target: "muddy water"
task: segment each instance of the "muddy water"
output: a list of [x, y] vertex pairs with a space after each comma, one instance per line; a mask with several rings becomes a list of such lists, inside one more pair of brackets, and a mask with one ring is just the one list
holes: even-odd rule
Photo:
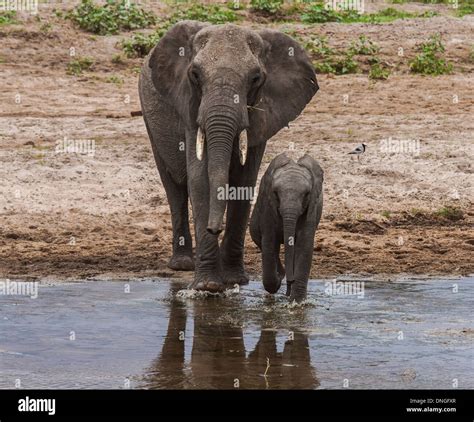
[[122, 282], [100, 281], [40, 286], [37, 300], [21, 296], [0, 296], [0, 388], [14, 388], [19, 379], [21, 388], [242, 388], [453, 388], [453, 381], [460, 388], [474, 388], [474, 324], [472, 320], [474, 305], [474, 279], [385, 282], [369, 281], [365, 283], [364, 297], [353, 295], [327, 295], [325, 281], [310, 281], [308, 304], [291, 309], [283, 296], [270, 297], [263, 293], [260, 283], [254, 282], [238, 291], [229, 291], [225, 297], [197, 297], [181, 291], [185, 286], [181, 283], [164, 280], [129, 281], [129, 288]]

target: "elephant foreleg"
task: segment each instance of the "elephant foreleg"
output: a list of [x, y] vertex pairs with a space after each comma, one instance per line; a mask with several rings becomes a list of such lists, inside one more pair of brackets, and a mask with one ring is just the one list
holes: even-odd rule
[[[221, 245], [221, 256], [224, 279], [225, 283], [230, 285], [239, 284], [247, 284], [249, 280], [247, 274], [245, 273], [243, 260], [245, 236], [251, 207], [250, 198], [248, 195], [247, 198], [238, 198], [235, 200], [228, 200], [227, 205], [226, 227], [224, 236]], [[265, 148], [265, 144], [250, 148], [245, 166], [242, 166], [239, 161], [238, 153], [233, 155], [232, 163], [230, 173], [230, 185], [238, 190], [242, 194], [251, 194], [256, 192], [254, 191], [259, 169]]]
[[191, 200], [193, 215], [196, 245], [194, 282], [189, 287], [199, 290], [204, 290], [212, 292], [224, 291], [224, 287], [220, 263], [220, 256], [218, 242], [218, 236], [210, 233], [207, 230], [209, 211], [209, 186], [207, 168], [207, 157], [201, 161], [196, 159], [195, 147], [193, 143], [187, 148], [188, 156], [188, 188]]
[[291, 286], [290, 301], [294, 301], [301, 302], [306, 298], [308, 281], [311, 269], [314, 243], [315, 227], [302, 227], [298, 231], [296, 237], [295, 251], [294, 280]]
[[281, 265], [279, 260], [280, 244], [275, 238], [273, 233], [267, 236], [265, 234], [262, 239], [262, 264], [263, 272], [262, 279], [265, 290], [270, 293], [275, 293], [279, 290], [283, 276], [280, 272]]

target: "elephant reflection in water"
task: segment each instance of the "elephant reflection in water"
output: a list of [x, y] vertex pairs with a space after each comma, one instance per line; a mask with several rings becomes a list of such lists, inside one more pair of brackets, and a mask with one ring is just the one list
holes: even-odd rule
[[[277, 330], [262, 328], [255, 349], [248, 354], [245, 349], [243, 331], [230, 317], [232, 310], [223, 305], [220, 300], [197, 300], [193, 302], [194, 320], [194, 328], [192, 348], [189, 364], [185, 362], [185, 342], [190, 340], [189, 336], [184, 340], [188, 311], [185, 303], [172, 299], [170, 306], [169, 324], [161, 353], [152, 364], [145, 379], [145, 388], [156, 389], [231, 389], [235, 388], [248, 389], [313, 389], [319, 386], [314, 369], [311, 365], [309, 347], [307, 335], [296, 329], [288, 331], [293, 333], [293, 339], [286, 340], [283, 352], [277, 352]], [[173, 299], [176, 292], [182, 286], [172, 286]], [[262, 322], [263, 328], [266, 324], [265, 318]]]

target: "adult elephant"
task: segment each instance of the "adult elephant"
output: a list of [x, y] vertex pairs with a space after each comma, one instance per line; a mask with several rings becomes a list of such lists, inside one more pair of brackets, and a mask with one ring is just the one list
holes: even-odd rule
[[[175, 270], [196, 270], [192, 288], [214, 292], [223, 291], [225, 284], [246, 284], [248, 280], [243, 264], [243, 248], [250, 207], [249, 199], [227, 200], [222, 194], [224, 188], [254, 187], [267, 140], [299, 115], [318, 89], [314, 68], [305, 52], [292, 38], [277, 31], [269, 30], [256, 31], [230, 24], [215, 26], [193, 21], [182, 21], [172, 27], [153, 49], [145, 60], [140, 76], [139, 91], [143, 114], [155, 158], [171, 209], [173, 232], [173, 254], [168, 265]], [[188, 215], [188, 194], [192, 205], [196, 243], [196, 261], [194, 265]], [[226, 228], [220, 247], [218, 240], [227, 207]]]

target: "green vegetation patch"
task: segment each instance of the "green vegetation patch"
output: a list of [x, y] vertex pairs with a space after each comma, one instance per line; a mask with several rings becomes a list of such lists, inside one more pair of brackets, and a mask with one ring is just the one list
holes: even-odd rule
[[145, 28], [156, 23], [156, 18], [154, 14], [145, 10], [133, 3], [129, 3], [125, 0], [107, 0], [105, 5], [94, 4], [93, 0], [82, 0], [80, 4], [67, 14], [67, 17], [77, 24], [80, 28], [93, 33], [101, 35], [107, 35], [116, 34], [120, 31], [125, 30], [131, 30]]
[[447, 219], [451, 221], [458, 221], [463, 219], [464, 217], [463, 211], [459, 208], [451, 206], [445, 206], [437, 210], [435, 214], [439, 217], [441, 217]]
[[284, 4], [284, 0], [251, 0], [250, 2], [251, 10], [258, 13], [262, 14], [267, 15], [277, 14], [281, 12]]
[[411, 72], [424, 75], [435, 76], [452, 73], [453, 65], [446, 60], [442, 55], [445, 51], [445, 48], [442, 42], [440, 34], [432, 35], [429, 40], [421, 44], [419, 48], [420, 53], [409, 63], [410, 69]]
[[213, 24], [220, 24], [237, 21], [238, 17], [234, 10], [224, 5], [214, 4], [208, 4], [192, 3], [191, 5], [179, 8], [171, 17], [169, 20], [173, 23], [183, 20], [195, 20], [203, 22], [209, 22]]
[[370, 61], [370, 68], [368, 77], [372, 80], [385, 80], [389, 78], [390, 74], [391, 73], [389, 68], [377, 57], [372, 57]]
[[92, 70], [91, 69], [94, 63], [93, 59], [89, 57], [81, 57], [70, 61], [67, 66], [67, 74], [76, 76], [80, 76], [84, 71]]
[[0, 12], [0, 25], [6, 25], [13, 24], [17, 23], [16, 18], [16, 11], [7, 11], [3, 12]]
[[418, 14], [408, 12], [390, 7], [371, 14], [361, 14], [356, 10], [347, 10], [337, 11], [330, 9], [326, 9], [323, 4], [316, 3], [308, 7], [301, 17], [302, 22], [311, 24], [312, 23], [325, 23], [329, 22], [352, 23], [368, 23], [375, 24], [391, 22], [398, 19], [417, 18], [426, 18], [435, 16], [438, 14], [433, 11], [428, 11]]

